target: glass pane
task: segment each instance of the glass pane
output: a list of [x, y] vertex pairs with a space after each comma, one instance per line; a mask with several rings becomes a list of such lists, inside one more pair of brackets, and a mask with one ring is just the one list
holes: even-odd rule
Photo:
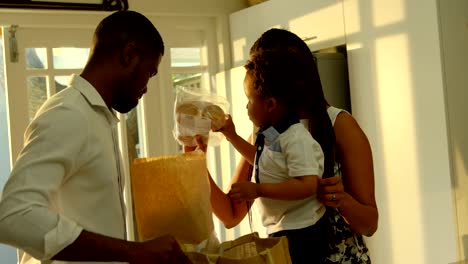
[[63, 47], [59, 48], [52, 48], [53, 58], [53, 64], [55, 69], [82, 69], [85, 65], [88, 59], [90, 50], [89, 48], [74, 48]]
[[141, 128], [142, 124], [141, 125], [140, 105], [139, 105], [126, 114], [127, 138], [129, 163], [131, 164], [134, 159], [143, 157], [145, 152], [144, 148], [144, 144], [141, 139], [143, 138], [141, 134], [142, 130]]
[[186, 88], [200, 89], [202, 88], [201, 73], [178, 73], [176, 74], [172, 74], [173, 87], [179, 86], [188, 87]]
[[64, 89], [68, 86], [69, 82], [70, 76], [66, 75], [68, 76], [55, 76], [55, 93], [57, 93]]
[[28, 77], [27, 80], [28, 99], [29, 109], [29, 117], [31, 121], [35, 114], [42, 104], [46, 101], [47, 97], [47, 84], [45, 76], [36, 76], [32, 77]]
[[171, 61], [171, 67], [185, 67], [200, 66], [201, 64], [201, 48], [172, 48], [170, 49]]
[[47, 49], [45, 48], [26, 48], [26, 68], [29, 69], [47, 69]]

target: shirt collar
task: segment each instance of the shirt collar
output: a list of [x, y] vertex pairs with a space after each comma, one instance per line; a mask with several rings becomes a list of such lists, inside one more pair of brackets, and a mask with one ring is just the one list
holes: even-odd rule
[[120, 121], [117, 116], [114, 110], [110, 111], [106, 104], [94, 86], [81, 76], [76, 74], [72, 74], [70, 81], [70, 86], [78, 90], [86, 99], [91, 105], [97, 107], [101, 109], [105, 112], [108, 117], [110, 122], [115, 124]]
[[299, 120], [295, 118], [291, 118], [293, 119], [287, 119], [280, 123], [273, 126], [271, 126], [263, 130], [258, 131], [258, 134], [262, 134], [265, 138], [265, 143], [268, 144], [275, 141], [277, 138], [291, 126], [297, 123], [299, 123]]

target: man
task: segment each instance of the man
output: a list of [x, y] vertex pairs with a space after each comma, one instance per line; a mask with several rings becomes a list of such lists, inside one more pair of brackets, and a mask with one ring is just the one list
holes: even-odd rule
[[134, 108], [147, 89], [147, 81], [157, 74], [159, 64], [164, 52], [164, 46], [161, 36], [151, 22], [141, 14], [131, 11], [119, 11], [105, 18], [98, 26], [94, 35], [93, 49], [88, 62], [80, 76], [72, 76], [70, 87], [50, 98], [41, 108], [25, 133], [25, 145], [17, 160], [4, 190], [0, 206], [0, 241], [23, 250], [19, 255], [20, 264], [43, 263], [69, 263], [66, 261], [99, 262], [160, 263], [190, 263], [173, 237], [167, 236], [142, 243], [126, 241], [125, 222], [125, 211], [122, 192], [124, 186], [116, 134], [117, 119], [113, 110], [125, 113]]

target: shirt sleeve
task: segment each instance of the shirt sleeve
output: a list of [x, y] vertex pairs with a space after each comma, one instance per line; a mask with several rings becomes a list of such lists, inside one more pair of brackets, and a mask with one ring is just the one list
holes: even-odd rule
[[286, 140], [280, 145], [285, 154], [288, 172], [289, 176], [294, 177], [310, 175], [314, 175], [322, 177], [324, 168], [324, 155], [319, 143], [305, 130], [308, 133], [301, 133], [298, 131], [290, 136], [285, 138]]
[[4, 189], [0, 207], [0, 242], [22, 249], [37, 259], [48, 260], [74, 241], [79, 235], [83, 229], [75, 222], [60, 214], [60, 206], [57, 201], [57, 196], [60, 192], [60, 187], [80, 166], [80, 159], [85, 151], [87, 143], [87, 123], [83, 114], [63, 104], [57, 104], [44, 109], [29, 126], [25, 134], [25, 145], [18, 158]]

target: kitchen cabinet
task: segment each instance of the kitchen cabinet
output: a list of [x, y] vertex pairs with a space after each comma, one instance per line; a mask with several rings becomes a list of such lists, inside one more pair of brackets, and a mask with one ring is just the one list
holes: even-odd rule
[[230, 15], [230, 28], [233, 62], [233, 66], [238, 66], [243, 65], [248, 58], [250, 47], [263, 32], [271, 28], [282, 28], [287, 29], [295, 33], [303, 39], [316, 50], [337, 46], [345, 43], [343, 12], [343, 5], [342, 1], [332, 0], [297, 0], [293, 1], [277, 0], [270, 0], [260, 4], [241, 10]]

